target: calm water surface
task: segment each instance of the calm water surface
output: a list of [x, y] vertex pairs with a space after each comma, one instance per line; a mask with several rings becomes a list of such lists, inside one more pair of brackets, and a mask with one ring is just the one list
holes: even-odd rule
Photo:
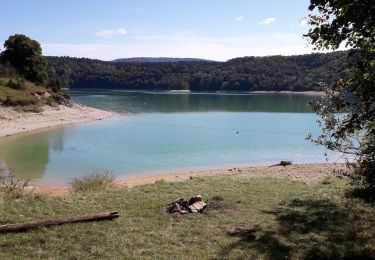
[[316, 117], [307, 103], [317, 97], [273, 94], [182, 94], [139, 92], [123, 92], [119, 91], [105, 92], [99, 91], [93, 92], [75, 91], [71, 93], [74, 100], [83, 104], [115, 112], [113, 119], [72, 126], [20, 136], [16, 136], [0, 139], [0, 168], [6, 169], [1, 174], [6, 175], [9, 170], [15, 175], [31, 179], [41, 184], [66, 185], [71, 178], [88, 174], [94, 169], [111, 169], [116, 176], [131, 176], [157, 174], [174, 171], [210, 168], [235, 167], [249, 165], [262, 165], [275, 163], [281, 160], [292, 160], [297, 163], [302, 162], [325, 162], [324, 150], [305, 140], [305, 136], [309, 131], [316, 134], [320, 132], [315, 123]]

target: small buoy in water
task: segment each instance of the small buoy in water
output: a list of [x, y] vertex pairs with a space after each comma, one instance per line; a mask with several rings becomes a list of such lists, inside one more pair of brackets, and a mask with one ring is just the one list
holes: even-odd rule
[[236, 131], [236, 134], [239, 134], [239, 131]]

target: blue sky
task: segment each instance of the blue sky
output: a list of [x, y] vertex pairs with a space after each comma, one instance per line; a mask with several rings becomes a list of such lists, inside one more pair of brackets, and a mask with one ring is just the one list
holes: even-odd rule
[[302, 36], [308, 29], [304, 19], [308, 14], [308, 0], [262, 0], [257, 1], [247, 0], [191, 0], [187, 1], [169, 0], [55, 0], [2, 0], [0, 4], [2, 11], [0, 18], [0, 39], [2, 43], [11, 35], [18, 33], [24, 34], [40, 42], [45, 55], [85, 57], [107, 60], [125, 57], [191, 57], [221, 60], [245, 56], [286, 55], [312, 53], [312, 48]]

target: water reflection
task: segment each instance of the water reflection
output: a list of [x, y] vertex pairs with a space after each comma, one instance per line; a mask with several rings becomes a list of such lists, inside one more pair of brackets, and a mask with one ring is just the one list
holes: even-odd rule
[[298, 113], [311, 113], [312, 111], [309, 102], [318, 98], [313, 96], [293, 95], [269, 94], [210, 94], [172, 93], [133, 92], [115, 91], [108, 92], [98, 91], [92, 92], [76, 91], [72, 92], [74, 100], [84, 104], [122, 113], [159, 112], [167, 113], [174, 112], [194, 112], [217, 111], [242, 112], [275, 112]]
[[47, 170], [47, 166], [50, 160], [50, 148], [56, 151], [61, 151], [63, 148], [63, 141], [64, 139], [62, 130], [56, 134], [55, 134], [53, 139], [48, 138], [48, 133], [46, 132], [22, 136], [16, 136], [0, 139], [0, 170], [1, 168], [0, 174], [4, 177], [10, 173], [17, 178], [27, 176], [28, 179], [35, 180], [42, 179]]

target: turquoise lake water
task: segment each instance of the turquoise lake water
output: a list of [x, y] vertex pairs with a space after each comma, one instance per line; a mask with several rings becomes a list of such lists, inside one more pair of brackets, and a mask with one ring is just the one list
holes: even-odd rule
[[0, 139], [0, 168], [4, 168], [3, 175], [10, 171], [15, 175], [30, 179], [41, 184], [66, 185], [71, 178], [85, 175], [96, 169], [110, 169], [117, 176], [133, 176], [159, 174], [176, 171], [272, 164], [282, 160], [292, 160], [296, 163], [312, 162], [325, 162], [324, 149], [305, 140], [305, 135], [310, 132], [316, 135], [320, 132], [316, 124], [317, 118], [307, 103], [318, 97], [278, 94], [196, 94], [111, 91], [107, 92], [99, 91], [93, 92], [75, 91], [70, 93], [76, 102], [115, 112], [113, 119], [82, 124], [46, 131]]

